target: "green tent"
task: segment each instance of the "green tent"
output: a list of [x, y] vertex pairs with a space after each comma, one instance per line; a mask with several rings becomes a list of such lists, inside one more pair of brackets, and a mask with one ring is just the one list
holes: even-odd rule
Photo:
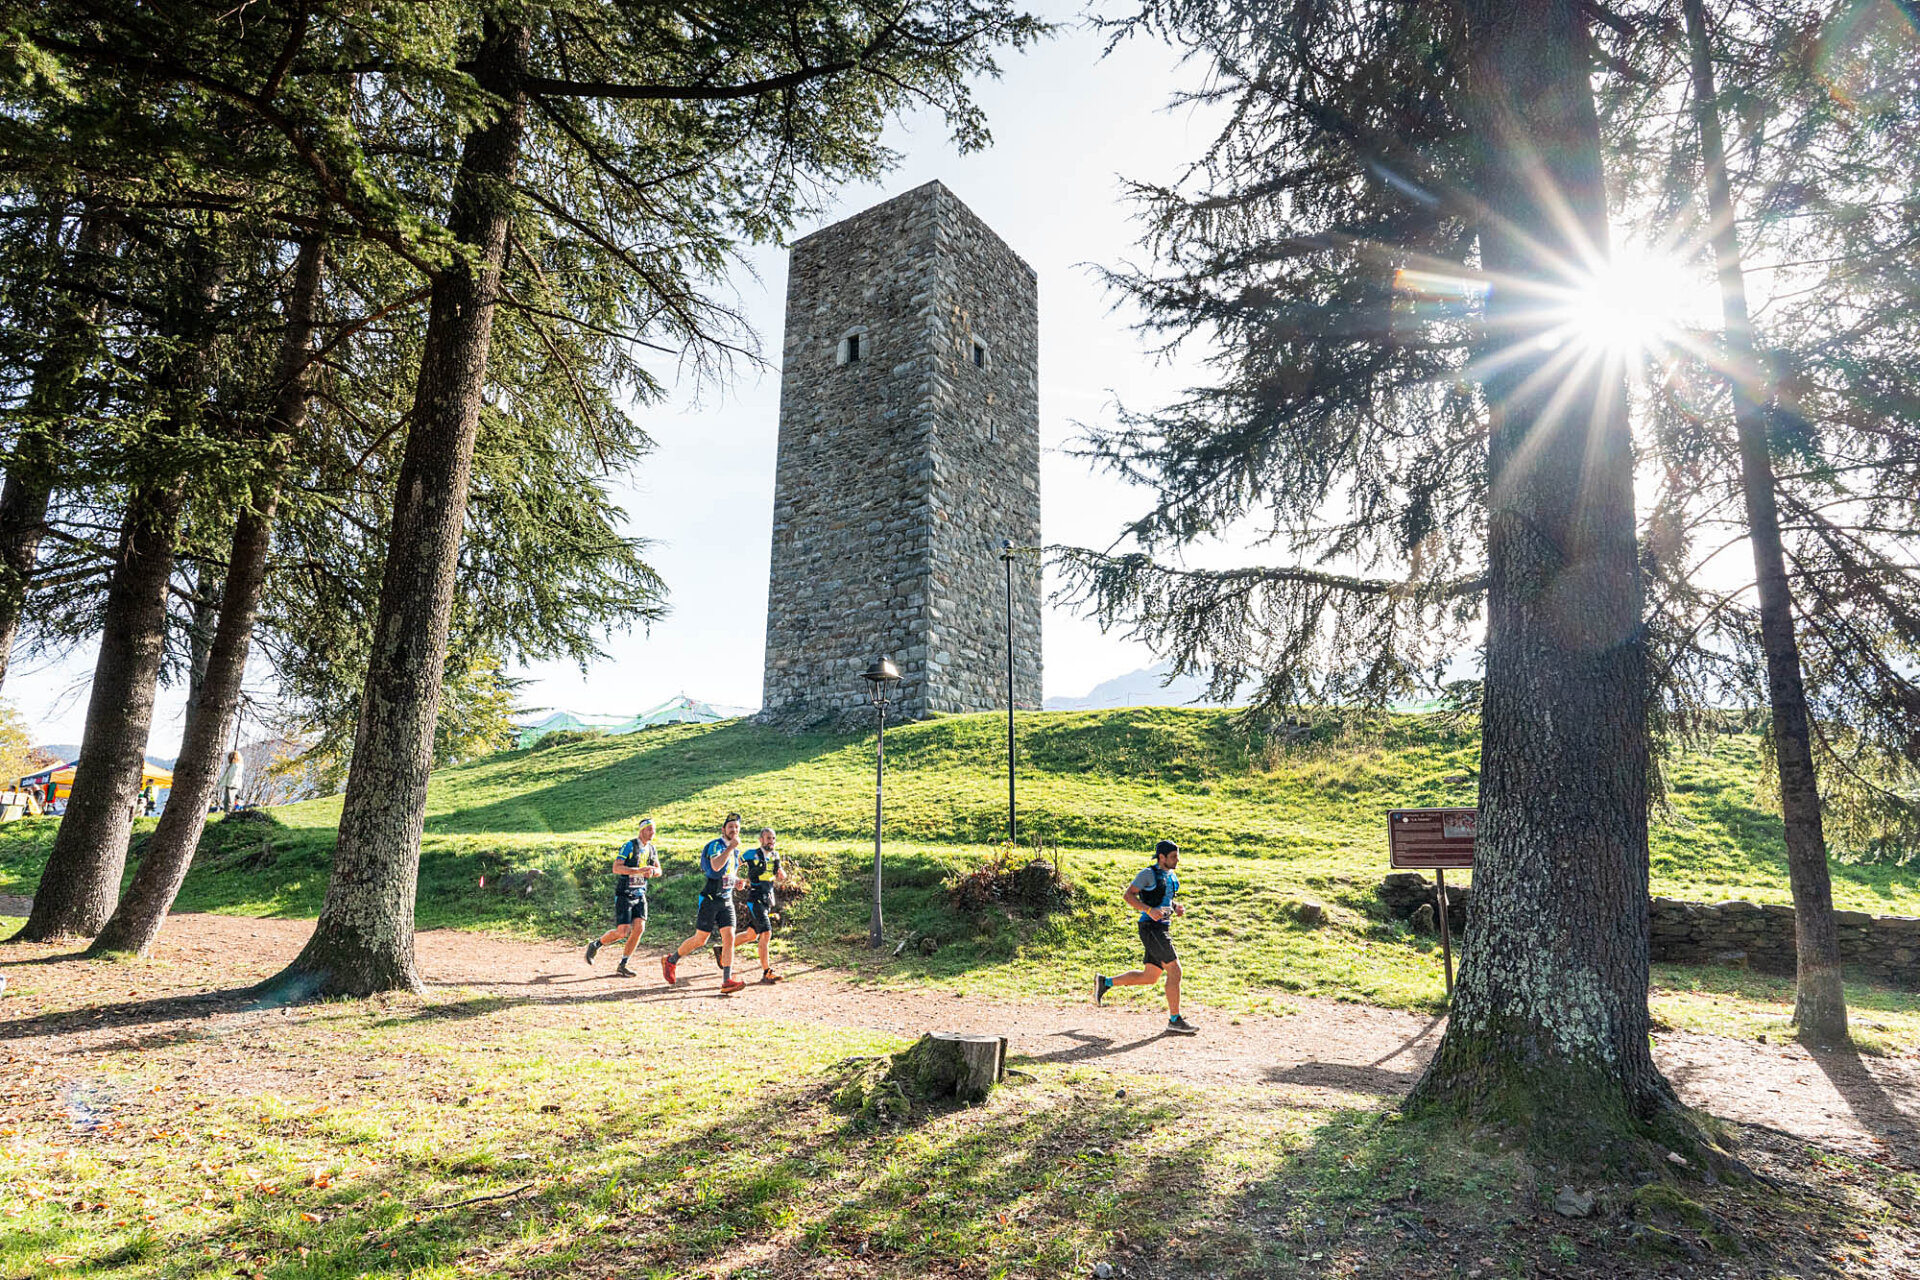
[[661, 725], [680, 723], [712, 723], [728, 717], [706, 702], [679, 695], [608, 730], [611, 733], [627, 733]]

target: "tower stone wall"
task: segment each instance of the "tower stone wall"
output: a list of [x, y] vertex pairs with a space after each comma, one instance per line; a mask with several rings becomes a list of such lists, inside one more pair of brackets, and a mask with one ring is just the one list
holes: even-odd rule
[[[790, 256], [762, 715], [792, 725], [863, 722], [866, 691], [861, 675], [877, 655], [890, 653], [903, 674], [895, 715], [991, 710], [1005, 706], [1005, 581], [1000, 542], [1033, 548], [1040, 540], [1036, 276], [1031, 268], [937, 181], [905, 193], [796, 242]], [[1041, 696], [1041, 582], [1035, 556], [1014, 562], [1015, 705], [1038, 708]]]

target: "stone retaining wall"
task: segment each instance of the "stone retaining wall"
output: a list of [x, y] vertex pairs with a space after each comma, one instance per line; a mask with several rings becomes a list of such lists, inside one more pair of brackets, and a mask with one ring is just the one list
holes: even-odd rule
[[[1794, 909], [1787, 905], [1732, 901], [1710, 904], [1655, 897], [1650, 900], [1650, 943], [1652, 960], [1688, 963], [1711, 962], [1740, 964], [1767, 972], [1791, 974], [1795, 961]], [[1835, 911], [1843, 962], [1865, 976], [1904, 987], [1920, 988], [1920, 917], [1876, 916], [1859, 911]], [[1431, 878], [1413, 873], [1396, 873], [1384, 879], [1378, 892], [1391, 917], [1409, 919], [1424, 905], [1431, 907], [1434, 900]], [[1464, 932], [1470, 918], [1471, 890], [1449, 886], [1449, 919], [1456, 932]]]

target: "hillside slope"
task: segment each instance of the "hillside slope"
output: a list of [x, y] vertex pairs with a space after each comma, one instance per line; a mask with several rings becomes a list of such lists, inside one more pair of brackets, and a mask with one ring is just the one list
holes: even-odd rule
[[[1210, 1001], [1232, 997], [1257, 1008], [1272, 990], [1348, 995], [1390, 1005], [1429, 1005], [1441, 992], [1437, 945], [1375, 915], [1373, 889], [1386, 870], [1385, 811], [1398, 806], [1474, 803], [1478, 740], [1429, 716], [1392, 716], [1362, 732], [1329, 727], [1283, 746], [1247, 736], [1228, 711], [1139, 707], [1019, 716], [1021, 843], [1042, 837], [1085, 891], [1075, 913], [1044, 922], [961, 916], [947, 905], [943, 884], [994, 849], [1005, 835], [1004, 719], [993, 715], [942, 718], [888, 732], [886, 906], [890, 938], [915, 936], [915, 950], [873, 970], [1004, 992], [1075, 992], [1089, 967], [1129, 964], [1134, 942], [1118, 895], [1157, 837], [1181, 841], [1189, 916], [1180, 945], [1209, 975]], [[772, 824], [813, 890], [786, 914], [796, 955], [871, 969], [864, 945], [872, 847], [873, 737], [791, 736], [736, 720], [506, 752], [435, 775], [423, 847], [417, 915], [421, 924], [578, 936], [602, 927], [609, 855], [644, 813], [656, 818], [669, 877], [656, 887], [656, 942], [672, 941], [691, 914], [693, 857], [727, 810], [741, 811], [749, 829]], [[1790, 900], [1778, 818], [1757, 799], [1760, 755], [1752, 737], [1730, 737], [1669, 769], [1669, 805], [1652, 823], [1654, 892], [1696, 899]], [[333, 797], [212, 824], [180, 900], [181, 908], [297, 917], [316, 914], [324, 891], [340, 798]], [[1920, 914], [1920, 870], [1843, 862], [1835, 866], [1835, 899], [1841, 907]], [[53, 823], [29, 819], [0, 830], [0, 893], [30, 893]], [[1322, 927], [1299, 922], [1307, 898], [1327, 908]]]

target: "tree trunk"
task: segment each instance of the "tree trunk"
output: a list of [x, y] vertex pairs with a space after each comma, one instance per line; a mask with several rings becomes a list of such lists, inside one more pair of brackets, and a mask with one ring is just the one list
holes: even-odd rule
[[1761, 637], [1766, 664], [1773, 740], [1782, 805], [1790, 882], [1795, 906], [1797, 965], [1795, 1020], [1803, 1034], [1825, 1041], [1845, 1041], [1850, 1035], [1806, 698], [1775, 496], [1775, 479], [1765, 414], [1754, 389], [1760, 375], [1744, 284], [1744, 272], [1722, 134], [1704, 9], [1701, 0], [1682, 0], [1690, 46], [1694, 100], [1723, 315], [1726, 376], [1732, 400], [1760, 611]]
[[223, 597], [223, 580], [217, 571], [202, 562], [197, 565], [194, 575], [195, 596], [187, 629], [188, 651], [188, 703], [190, 707], [198, 701], [201, 687], [206, 677], [214, 637], [217, 630]]
[[[20, 431], [0, 494], [0, 688], [4, 683], [34, 571], [53, 487], [57, 440], [73, 408], [78, 380], [93, 349], [92, 336], [98, 321], [98, 307], [69, 298], [50, 319], [47, 348], [34, 372]], [[84, 217], [67, 271], [71, 278], [87, 278], [93, 261], [107, 247], [107, 224], [97, 216]]]
[[[34, 896], [31, 913], [16, 939], [32, 942], [95, 934], [113, 912], [118, 896], [142, 774], [164, 644], [168, 586], [188, 479], [182, 474], [138, 478], [129, 493], [118, 554], [108, 586], [102, 632], [80, 754], [66, 810]], [[214, 246], [201, 242], [191, 288], [179, 313], [183, 348], [153, 379], [155, 394], [164, 406], [163, 433], [183, 432], [204, 394], [214, 309], [223, 279], [223, 261]]]
[[1570, 1152], [1590, 1152], [1666, 1111], [1674, 1097], [1649, 1053], [1646, 665], [1623, 367], [1616, 358], [1546, 337], [1561, 324], [1539, 291], [1572, 288], [1608, 243], [1599, 133], [1588, 72], [1593, 53], [1580, 0], [1467, 0], [1470, 124], [1476, 134], [1481, 260], [1490, 278], [1484, 384], [1490, 415], [1488, 539], [1489, 576], [1480, 815], [1474, 882], [1475, 920], [1467, 936], [1448, 1031], [1415, 1093], [1415, 1103], [1531, 1128], [1537, 1141]]
[[117, 560], [108, 589], [103, 626], [79, 760], [66, 809], [19, 941], [44, 941], [96, 933], [114, 909], [123, 872], [154, 705], [155, 687], [163, 654], [167, 583], [173, 566], [173, 542], [184, 497], [184, 478], [137, 486], [129, 497]]
[[530, 38], [528, 27], [489, 22], [473, 68], [477, 83], [504, 104], [496, 118], [467, 138], [450, 208], [448, 229], [463, 250], [434, 283], [412, 415], [397, 484], [386, 563], [332, 873], [314, 936], [291, 965], [262, 988], [290, 998], [420, 988], [414, 950], [415, 892], [433, 740], [471, 468], [526, 111], [523, 79]]
[[289, 452], [307, 417], [310, 388], [311, 341], [323, 267], [323, 242], [317, 234], [302, 243], [285, 311], [285, 328], [278, 363], [275, 400], [264, 429], [267, 457], [247, 504], [237, 517], [218, 617], [204, 663], [204, 672], [191, 697], [169, 801], [121, 902], [89, 950], [89, 954], [126, 953], [147, 954], [158, 935], [191, 864], [224, 763], [228, 728], [238, 707], [253, 625], [265, 576], [275, 512]]

